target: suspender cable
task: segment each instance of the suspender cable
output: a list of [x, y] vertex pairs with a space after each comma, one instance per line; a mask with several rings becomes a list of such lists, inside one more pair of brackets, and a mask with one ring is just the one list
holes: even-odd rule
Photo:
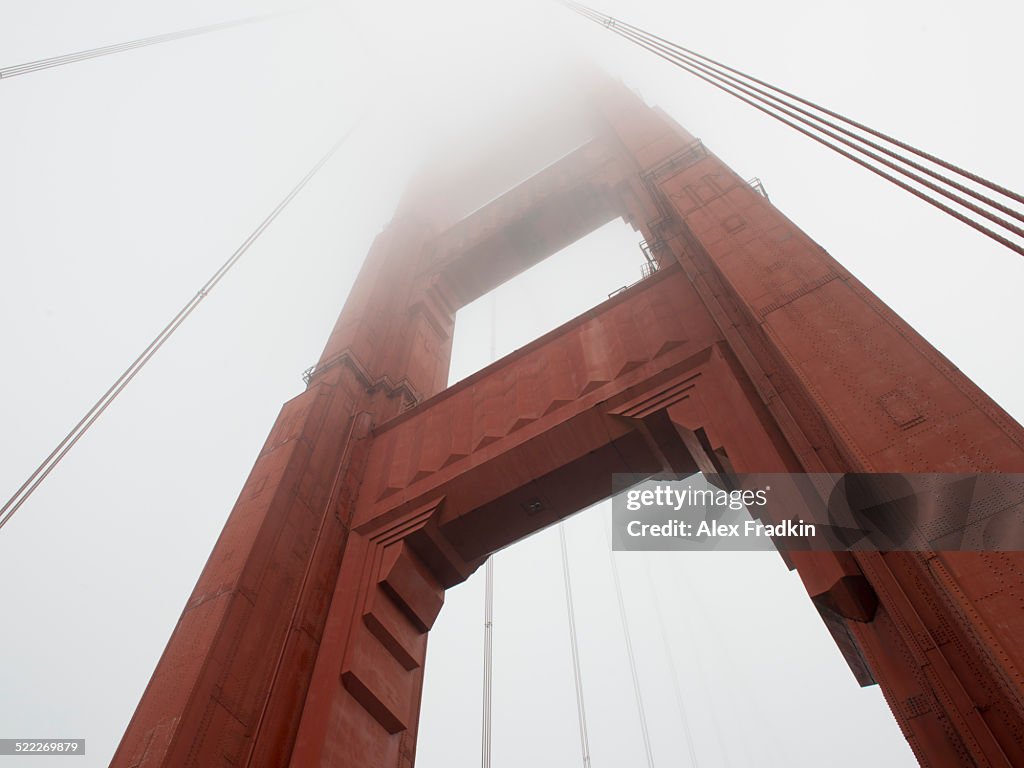
[[482, 768], [490, 768], [491, 764], [492, 691], [493, 672], [493, 555], [485, 563], [485, 608], [484, 631], [484, 665], [481, 764]]
[[[1019, 254], [1024, 255], [1024, 247], [881, 169], [862, 158], [867, 157], [922, 185], [972, 212], [993, 222], [1014, 235], [1024, 238], [1024, 229], [994, 213], [865, 148], [861, 144], [874, 148], [908, 166], [998, 211], [1024, 222], [1024, 213], [975, 191], [952, 179], [880, 145], [757, 86], [760, 81], [750, 77], [748, 83], [715, 68], [705, 56], [698, 60], [685, 49], [619, 20], [599, 13], [577, 3], [565, 2], [567, 6], [582, 16], [602, 25], [624, 38], [807, 136], [915, 195]], [[1013, 200], [1024, 200], [1021, 196], [964, 170], [961, 175], [998, 191]], [[834, 142], [845, 145], [862, 156], [858, 157], [843, 149]], [[850, 137], [860, 144], [852, 142], [828, 128]], [[963, 171], [942, 161], [943, 167]], [[890, 138], [876, 131], [869, 131], [874, 135]], [[802, 102], [824, 110], [803, 99], [797, 99]], [[789, 94], [781, 89], [773, 89], [778, 93]], [[800, 127], [797, 123], [809, 126], [811, 130]], [[891, 140], [898, 146], [910, 146]], [[931, 155], [914, 151], [930, 159]], [[848, 120], [848, 124], [861, 126]]]
[[645, 559], [645, 568], [651, 595], [668, 664], [684, 737], [689, 755], [691, 766], [697, 768], [698, 764], [693, 738], [680, 687], [678, 672], [675, 664], [673, 651], [666, 627], [655, 582], [652, 575], [649, 559]]
[[0, 509], [0, 529], [4, 526], [110, 405], [233, 267], [289, 204], [348, 139], [363, 119], [359, 118], [249, 235], [235, 251], [213, 274], [106, 391]]
[[628, 618], [625, 606], [620, 578], [615, 557], [607, 527], [603, 526], [608, 543], [610, 562], [623, 631], [633, 686], [635, 699], [639, 717], [644, 748], [648, 768], [654, 768], [654, 761], [650, 738], [634, 651], [629, 630]]
[[17, 76], [85, 60], [201, 35], [207, 34], [267, 20], [296, 12], [289, 10], [238, 19], [134, 40], [122, 43], [99, 47], [11, 66], [0, 69], [0, 79], [7, 79]]
[[[721, 759], [722, 764], [728, 768], [733, 765], [729, 754], [715, 703], [712, 686], [707, 677], [705, 670], [715, 667], [708, 664], [700, 649], [699, 643], [691, 641], [689, 649], [693, 656], [689, 668], [694, 671], [696, 680], [703, 693], [705, 711], [709, 714]], [[688, 584], [680, 580], [680, 576], [677, 572], [675, 583], [682, 588], [699, 609], [700, 605], [696, 591], [687, 589]], [[714, 627], [710, 622], [711, 616], [706, 613], [699, 625], [703, 628], [707, 626]], [[677, 611], [677, 619], [681, 619], [682, 615]], [[687, 614], [688, 623], [691, 617]], [[744, 749], [747, 743], [743, 740]]]
[[[482, 768], [491, 768], [492, 702], [493, 678], [493, 561], [493, 555], [486, 560], [485, 569], [484, 642], [484, 662], [482, 716], [481, 762]], [[497, 298], [492, 292], [491, 306], [490, 346], [489, 350], [492, 363], [496, 358]]]
[[574, 606], [564, 521], [559, 526], [559, 531], [563, 572], [570, 637], [579, 731], [581, 746], [583, 768], [591, 768], [590, 753], [579, 652]]

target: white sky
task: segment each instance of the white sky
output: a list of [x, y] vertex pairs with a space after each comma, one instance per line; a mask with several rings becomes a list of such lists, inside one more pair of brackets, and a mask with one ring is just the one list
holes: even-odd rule
[[[388, 220], [405, 179], [437, 138], [471, 145], [542, 84], [556, 83], [565, 59], [588, 53], [690, 129], [742, 175], [762, 178], [774, 203], [918, 329], [1016, 418], [1024, 420], [1024, 333], [1019, 300], [1024, 260], [662, 62], [548, 3], [330, 4], [281, 20], [0, 81], [0, 438], [0, 496], [6, 498], [135, 355], [363, 109], [377, 91], [367, 122], [0, 534], [0, 737], [85, 737], [89, 754], [75, 764], [105, 766], [281, 403], [301, 390], [300, 372], [315, 361], [371, 240]], [[1024, 189], [1016, 35], [1024, 12], [1007, 2], [751, 2], [682, 4], [610, 0], [606, 10], [853, 115], [1009, 186]], [[903, 766], [914, 764], [876, 688], [859, 690], [798, 584], [773, 554], [672, 554], [651, 558], [702, 766]], [[500, 554], [496, 562], [494, 766], [569, 766], [579, 759], [557, 541], [549, 531]], [[272, 2], [0, 0], [0, 66], [281, 8]], [[594, 767], [637, 763], [642, 757], [598, 510], [569, 521]], [[479, 761], [481, 578], [453, 590], [432, 637], [418, 767], [473, 766]], [[497, 354], [506, 353], [637, 278], [637, 235], [615, 222], [498, 294]], [[685, 757], [641, 555], [620, 558], [659, 766]], [[487, 363], [491, 298], [459, 315], [455, 378]]]

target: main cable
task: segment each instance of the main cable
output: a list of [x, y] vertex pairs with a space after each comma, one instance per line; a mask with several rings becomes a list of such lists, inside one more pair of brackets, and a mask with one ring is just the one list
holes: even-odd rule
[[[818, 124], [827, 126], [880, 151], [986, 204], [1024, 222], [1024, 214], [1011, 208], [899, 154], [763, 90], [721, 72], [680, 52], [690, 50], [670, 43], [661, 43], [663, 39], [575, 2], [560, 0], [569, 8], [580, 15], [611, 30], [622, 37], [802, 133], [902, 188], [1019, 254], [1024, 255], [1023, 247], [914, 187], [832, 143], [837, 141], [919, 183], [979, 215], [985, 217], [1018, 236], [1024, 237], [1024, 230], [906, 169], [837, 135]], [[942, 162], [942, 164], [973, 180], [977, 180], [1015, 200], [1024, 198], [976, 175]], [[777, 110], [827, 137], [820, 136], [786, 119], [773, 110]], [[826, 110], [796, 97], [822, 111]], [[885, 137], [898, 145], [905, 143]], [[804, 118], [790, 110], [801, 112]], [[851, 124], [861, 125], [845, 119]]]
[[[886, 159], [864, 149], [846, 139], [820, 127], [823, 125], [929, 176], [1005, 214], [1024, 222], [1024, 213], [1016, 210], [882, 145], [766, 91], [749, 85], [738, 78], [720, 71], [699, 61], [695, 58], [678, 52], [680, 46], [653, 42], [655, 48], [696, 68], [719, 82], [726, 83], [758, 101], [779, 110], [784, 114], [850, 147], [987, 218], [1023, 238], [1024, 230], [928, 181]], [[629, 28], [628, 38], [637, 41], [662, 40], [656, 36], [629, 25], [621, 22], [622, 27]], [[604, 20], [598, 16], [592, 20]]]
[[[702, 60], [713, 66], [718, 67], [801, 103], [901, 148], [963, 177], [1019, 202], [1024, 204], [1024, 196], [970, 171], [957, 166], [912, 145], [850, 118], [842, 114], [723, 63], [698, 52], [667, 40], [621, 20], [608, 16], [613, 23], [648, 35], [652, 38], [674, 49]], [[573, 0], [559, 0], [570, 7], [582, 9], [601, 15], [596, 11]]]
[[364, 112], [249, 235], [232, 254], [211, 276], [106, 391], [0, 509], [0, 530], [31, 496], [39, 486], [124, 389], [224, 277], [238, 262], [251, 246], [348, 139], [365, 117]]
[[0, 79], [8, 79], [13, 77], [68, 64], [190, 37], [202, 35], [263, 21], [294, 13], [301, 9], [295, 9], [275, 12], [157, 35], [47, 58], [16, 65], [0, 68]]

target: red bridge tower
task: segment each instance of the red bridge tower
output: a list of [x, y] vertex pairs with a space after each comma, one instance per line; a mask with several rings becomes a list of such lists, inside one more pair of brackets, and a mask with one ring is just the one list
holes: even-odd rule
[[[467, 217], [453, 220], [444, 203], [469, 189], [465, 180], [420, 177], [370, 252], [305, 391], [285, 405], [191, 596], [112, 762], [118, 768], [248, 766], [399, 768], [413, 765], [427, 634], [442, 607], [445, 589], [466, 579], [491, 553], [610, 494], [612, 472], [1024, 472], [1024, 430], [830, 256], [685, 130], [623, 88], [604, 86], [593, 93], [590, 142]], [[794, 553], [791, 562], [860, 682], [878, 682], [920, 762], [930, 766], [1024, 766], [1024, 553]], [[455, 310], [615, 217], [621, 217], [644, 236], [660, 268], [651, 277], [446, 390]]]

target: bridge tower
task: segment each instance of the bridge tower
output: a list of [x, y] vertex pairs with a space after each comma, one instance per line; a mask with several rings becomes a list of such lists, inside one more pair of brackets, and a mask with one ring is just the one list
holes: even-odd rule
[[[480, 209], [453, 204], [480, 186], [458, 174], [424, 173], [409, 188], [394, 219], [376, 239], [304, 392], [285, 404], [171, 637], [112, 763], [118, 768], [259, 767], [404, 768], [413, 765], [427, 635], [443, 604], [445, 589], [463, 581], [493, 552], [611, 494], [613, 472], [1024, 472], [1024, 430], [881, 301], [686, 130], [621, 86], [604, 83], [589, 93], [589, 141]], [[1021, 553], [823, 553], [786, 554], [860, 683], [878, 683], [920, 762], [930, 766], [1024, 766], [1024, 559]], [[617, 216], [643, 236], [658, 270], [634, 286], [446, 390], [456, 309]]]

